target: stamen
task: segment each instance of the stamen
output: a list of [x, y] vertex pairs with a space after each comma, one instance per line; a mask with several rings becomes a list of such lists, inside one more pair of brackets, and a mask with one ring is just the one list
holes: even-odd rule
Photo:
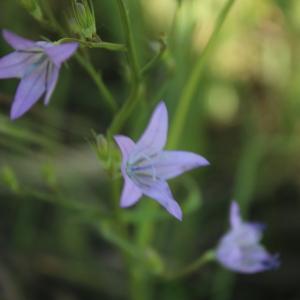
[[[153, 164], [153, 159], [145, 154], [142, 154], [140, 158], [135, 162], [131, 164], [131, 163], [128, 162], [127, 165], [126, 170], [129, 176], [135, 175], [140, 176], [138, 175], [151, 176], [154, 181], [158, 179], [156, 176], [156, 170]], [[146, 171], [150, 169], [151, 169], [151, 173]]]

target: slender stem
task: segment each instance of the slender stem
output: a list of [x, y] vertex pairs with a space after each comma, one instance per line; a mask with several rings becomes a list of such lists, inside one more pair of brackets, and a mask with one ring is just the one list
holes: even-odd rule
[[121, 19], [123, 25], [126, 41], [126, 43], [129, 62], [132, 70], [133, 78], [132, 86], [131, 91], [129, 96], [120, 110], [113, 120], [108, 130], [108, 136], [112, 137], [111, 136], [117, 132], [118, 132], [125, 122], [130, 115], [132, 111], [137, 104], [140, 98], [140, 94], [142, 90], [141, 79], [141, 74], [139, 68], [136, 51], [133, 38], [132, 29], [130, 23], [128, 9], [125, 4], [124, 0], [117, 0], [118, 5]]
[[97, 42], [92, 41], [88, 41], [80, 39], [68, 37], [66, 37], [57, 41], [56, 43], [59, 44], [66, 42], [77, 42], [86, 47], [91, 48], [100, 48], [112, 51], [117, 51], [126, 52], [127, 50], [125, 45], [116, 43], [106, 42], [101, 41]]
[[142, 88], [138, 87], [134, 89], [133, 89], [131, 94], [125, 103], [115, 117], [110, 126], [108, 130], [108, 135], [111, 136], [119, 131], [127, 119], [138, 102], [141, 89]]
[[215, 260], [215, 254], [214, 250], [209, 250], [202, 255], [196, 260], [187, 266], [183, 269], [177, 272], [174, 272], [165, 274], [165, 278], [168, 280], [174, 280], [179, 279], [186, 276], [191, 274], [198, 270], [209, 262], [211, 262]]
[[117, 0], [119, 11], [121, 17], [121, 21], [123, 26], [126, 40], [126, 42], [128, 49], [128, 55], [129, 61], [131, 65], [132, 70], [135, 83], [136, 82], [138, 82], [140, 78], [139, 66], [137, 56], [137, 54], [134, 42], [132, 29], [129, 17], [129, 14], [128, 9], [124, 1], [125, 0]]
[[144, 75], [157, 63], [165, 52], [166, 48], [166, 43], [162, 40], [160, 40], [160, 48], [157, 54], [144, 65], [141, 69], [141, 74]]
[[83, 219], [85, 218], [91, 221], [97, 220], [101, 217], [101, 220], [107, 220], [109, 215], [105, 215], [99, 208], [92, 205], [89, 205], [79, 202], [79, 200], [68, 200], [65, 196], [61, 196], [57, 191], [56, 194], [45, 193], [38, 191], [23, 188], [19, 194], [23, 196], [28, 196], [36, 199], [41, 201], [50, 203], [54, 205], [58, 205], [67, 209], [71, 210], [75, 212], [83, 212], [85, 213], [80, 215]]
[[96, 70], [89, 60], [84, 58], [79, 54], [77, 54], [76, 57], [77, 60], [87, 72], [91, 77], [94, 81], [99, 91], [107, 105], [112, 111], [116, 111], [117, 110], [117, 106], [116, 102], [114, 98], [107, 87], [106, 86], [101, 76]]
[[49, 20], [49, 22], [45, 21], [43, 23], [40, 19], [40, 23], [44, 25], [52, 27], [53, 30], [58, 32], [63, 33], [64, 31], [63, 27], [62, 27], [56, 19], [53, 13], [52, 9], [49, 4], [48, 1], [44, 1], [40, 2], [42, 3], [44, 9], [43, 10], [46, 14]]
[[219, 35], [223, 24], [233, 5], [236, 0], [227, 0], [223, 8], [220, 13], [216, 22], [215, 28], [207, 44], [197, 62], [185, 87], [183, 91], [176, 110], [171, 129], [169, 140], [169, 147], [175, 147], [182, 133], [184, 125], [190, 105], [194, 96], [198, 86], [199, 80], [202, 74], [203, 68]]

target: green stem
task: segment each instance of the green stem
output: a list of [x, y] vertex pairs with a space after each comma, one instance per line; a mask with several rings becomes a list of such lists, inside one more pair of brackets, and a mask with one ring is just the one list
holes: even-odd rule
[[60, 196], [56, 194], [52, 194], [28, 189], [22, 188], [18, 195], [31, 197], [41, 201], [50, 203], [54, 205], [60, 206], [71, 211], [81, 213], [80, 215], [82, 219], [86, 219], [92, 221], [101, 219], [102, 220], [107, 220], [109, 215], [104, 214], [100, 209], [95, 206], [82, 203], [77, 200], [71, 199], [73, 200], [69, 200], [64, 196]]
[[121, 20], [124, 30], [126, 41], [126, 42], [128, 49], [128, 56], [131, 67], [133, 74], [133, 81], [138, 82], [140, 78], [139, 66], [137, 56], [137, 54], [134, 42], [132, 29], [131, 26], [128, 9], [124, 1], [125, 0], [117, 0], [117, 2], [119, 9]]
[[124, 0], [117, 0], [118, 5], [122, 24], [123, 25], [127, 48], [128, 57], [131, 68], [132, 69], [133, 79], [131, 92], [129, 96], [122, 107], [113, 120], [108, 130], [108, 136], [110, 137], [114, 134], [119, 131], [137, 104], [140, 98], [140, 94], [142, 90], [141, 79], [141, 74], [139, 68], [136, 51], [133, 38], [132, 29], [130, 23], [128, 9], [125, 4]]
[[64, 37], [66, 38], [62, 38], [55, 43], [58, 44], [59, 44], [67, 42], [75, 42], [79, 43], [84, 46], [90, 48], [100, 48], [112, 51], [117, 51], [126, 52], [127, 50], [125, 45], [116, 43], [106, 42], [101, 41], [97, 42], [92, 41], [88, 41], [80, 39], [68, 37]]
[[183, 269], [177, 272], [172, 272], [165, 274], [165, 278], [168, 280], [174, 280], [179, 279], [183, 277], [187, 276], [193, 273], [198, 270], [209, 262], [211, 262], [215, 260], [215, 251], [213, 250], [209, 250], [202, 255], [196, 260], [187, 266]]
[[98, 88], [99, 91], [107, 105], [113, 112], [117, 110], [117, 105], [114, 98], [107, 87], [106, 86], [101, 76], [96, 70], [89, 60], [84, 58], [79, 54], [76, 54], [76, 59], [87, 72], [93, 80]]
[[203, 68], [219, 35], [221, 28], [235, 1], [236, 0], [227, 0], [221, 12], [220, 13], [216, 22], [215, 28], [207, 44], [197, 62], [185, 87], [183, 91], [176, 110], [171, 129], [169, 140], [169, 147], [175, 147], [179, 140], [182, 133], [187, 114], [193, 98], [197, 90], [200, 78], [202, 74]]
[[131, 94], [125, 103], [115, 117], [108, 130], [108, 134], [110, 137], [116, 133], [120, 130], [127, 119], [138, 102], [141, 90], [140, 86], [138, 86], [132, 90]]
[[48, 1], [41, 1], [41, 2], [43, 6], [43, 10], [45, 13], [49, 21], [50, 22], [44, 21], [46, 22], [42, 22], [40, 19], [41, 24], [46, 25], [52, 27], [53, 30], [58, 32], [63, 33], [64, 31], [63, 27], [62, 27], [56, 19], [53, 13], [52, 9], [49, 4]]
[[146, 73], [160, 60], [162, 56], [165, 52], [166, 48], [166, 43], [162, 40], [160, 40], [160, 48], [157, 54], [144, 65], [141, 69], [141, 75], [145, 75], [145, 73]]

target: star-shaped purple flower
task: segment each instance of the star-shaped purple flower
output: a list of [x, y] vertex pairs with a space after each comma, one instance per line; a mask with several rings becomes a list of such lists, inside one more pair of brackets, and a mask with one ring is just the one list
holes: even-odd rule
[[11, 119], [15, 119], [20, 117], [26, 112], [44, 95], [44, 104], [48, 104], [57, 82], [60, 69], [62, 63], [74, 54], [78, 46], [78, 43], [67, 43], [58, 45], [48, 42], [41, 41], [36, 42], [26, 39], [6, 30], [3, 30], [3, 37], [15, 50], [14, 52], [5, 56], [0, 59], [0, 79], [11, 78], [21, 78], [10, 113]]
[[220, 263], [227, 268], [236, 272], [245, 273], [256, 273], [275, 268], [279, 266], [279, 262], [278, 255], [270, 255], [260, 243], [262, 236], [262, 232], [264, 228], [262, 224], [243, 222], [240, 216], [239, 206], [236, 202], [232, 202], [230, 210], [230, 220], [231, 228], [221, 240], [217, 248], [216, 255], [217, 258]]
[[121, 169], [125, 182], [122, 193], [120, 203], [121, 207], [129, 207], [136, 203], [140, 198], [143, 195], [153, 198], [157, 201], [171, 214], [178, 219], [182, 220], [182, 211], [179, 205], [174, 199], [166, 180], [176, 177], [186, 171], [209, 164], [207, 160], [201, 156], [190, 152], [182, 151], [164, 151], [163, 149], [166, 143], [168, 127], [168, 113], [164, 102], [160, 102], [157, 106], [152, 116], [149, 124], [139, 141], [135, 143], [128, 137], [120, 135], [114, 137], [121, 150], [123, 158]]

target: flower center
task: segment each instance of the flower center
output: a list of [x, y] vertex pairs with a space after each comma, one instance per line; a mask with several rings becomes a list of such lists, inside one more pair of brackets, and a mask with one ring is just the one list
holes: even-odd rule
[[140, 177], [142, 176], [151, 177], [154, 181], [158, 179], [156, 175], [156, 171], [153, 162], [153, 158], [150, 157], [144, 154], [142, 154], [136, 161], [132, 162], [132, 163], [128, 161], [126, 167], [126, 171], [129, 177]]
[[45, 54], [41, 53], [42, 54], [37, 54], [36, 56], [36, 60], [29, 65], [26, 70], [25, 76], [30, 74], [43, 64], [43, 63], [47, 61], [48, 58], [47, 57]]

